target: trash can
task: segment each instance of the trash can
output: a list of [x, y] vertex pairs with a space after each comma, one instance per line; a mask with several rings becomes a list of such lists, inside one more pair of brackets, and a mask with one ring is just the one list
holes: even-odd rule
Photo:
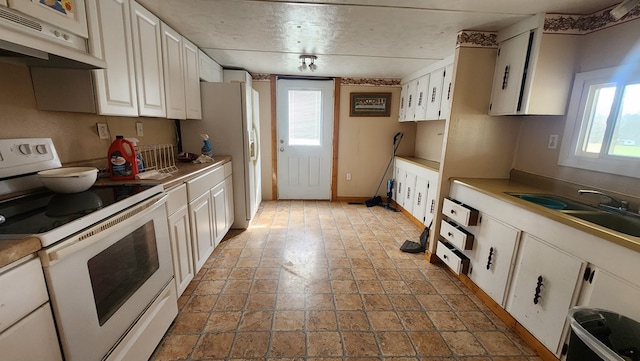
[[614, 312], [601, 309], [578, 307], [570, 310], [568, 316], [571, 327], [571, 333], [567, 356], [567, 361], [640, 361], [640, 323]]

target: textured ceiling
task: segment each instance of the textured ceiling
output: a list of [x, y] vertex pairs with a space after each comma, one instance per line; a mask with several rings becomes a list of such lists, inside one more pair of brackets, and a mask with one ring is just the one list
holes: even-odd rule
[[[538, 12], [574, 14], [589, 14], [616, 4], [621, 0], [340, 0], [306, 1], [259, 0], [137, 0], [169, 25], [196, 44], [220, 64], [225, 67], [243, 68], [253, 73], [355, 77], [401, 78], [454, 53], [457, 32], [461, 30], [496, 31]], [[298, 71], [300, 54], [313, 54], [318, 56], [318, 68], [314, 73]]]

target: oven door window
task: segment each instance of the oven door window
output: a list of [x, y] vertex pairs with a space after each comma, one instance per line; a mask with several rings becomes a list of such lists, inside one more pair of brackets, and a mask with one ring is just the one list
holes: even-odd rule
[[144, 225], [121, 239], [92, 258], [87, 263], [98, 317], [100, 326], [107, 322], [112, 315], [122, 306], [153, 273], [159, 269], [159, 262], [153, 221], [149, 221]]

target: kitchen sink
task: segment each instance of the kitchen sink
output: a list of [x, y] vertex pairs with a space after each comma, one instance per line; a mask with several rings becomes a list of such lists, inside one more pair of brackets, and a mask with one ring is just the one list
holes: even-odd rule
[[550, 209], [561, 210], [574, 210], [597, 211], [598, 209], [592, 206], [575, 201], [559, 196], [548, 194], [524, 193], [507, 193], [513, 196], [517, 197], [526, 201], [534, 203]]
[[571, 216], [623, 233], [637, 237], [640, 236], [640, 218], [610, 212], [602, 211], [565, 210], [560, 211]]

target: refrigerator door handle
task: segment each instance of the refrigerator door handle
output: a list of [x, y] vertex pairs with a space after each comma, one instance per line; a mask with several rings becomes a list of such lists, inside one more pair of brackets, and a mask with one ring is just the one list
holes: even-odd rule
[[254, 161], [258, 159], [259, 146], [257, 133], [255, 127], [252, 127], [250, 135], [249, 149], [250, 153], [250, 159]]

